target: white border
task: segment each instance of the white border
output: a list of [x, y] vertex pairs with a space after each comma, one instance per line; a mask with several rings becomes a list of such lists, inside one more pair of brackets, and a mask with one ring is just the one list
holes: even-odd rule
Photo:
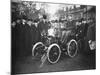
[[[10, 75], [10, 65], [11, 67], [10, 63], [11, 65], [10, 59], [11, 61], [11, 45], [10, 47], [11, 41], [11, 37], [10, 22], [10, 0], [1, 0], [0, 9], [0, 74], [3, 75]], [[99, 13], [100, 15], [100, 4], [99, 0], [34, 0], [36, 1], [47, 2], [62, 3], [77, 4], [83, 4], [92, 5], [96, 5], [97, 10], [97, 14], [95, 15], [97, 15], [96, 22], [97, 20], [96, 27], [96, 32], [98, 35], [96, 36], [97, 40], [96, 38], [96, 44], [97, 56], [96, 54], [97, 60], [97, 69], [95, 70], [77, 71], [73, 71], [63, 72], [47, 73], [40, 73], [35, 75], [51, 75], [51, 74], [53, 75], [57, 74], [58, 75], [67, 75], [65, 74], [70, 75], [76, 75], [74, 74], [79, 75], [86, 75], [84, 74], [88, 75], [86, 74], [93, 75], [98, 75], [100, 74], [99, 70], [100, 72], [99, 68], [100, 70], [100, 49], [99, 45], [100, 41], [100, 36], [99, 38], [100, 33], [99, 33], [100, 31], [100, 25], [99, 23], [100, 19], [99, 15], [100, 17]], [[36, 74], [32, 74], [34, 75]]]

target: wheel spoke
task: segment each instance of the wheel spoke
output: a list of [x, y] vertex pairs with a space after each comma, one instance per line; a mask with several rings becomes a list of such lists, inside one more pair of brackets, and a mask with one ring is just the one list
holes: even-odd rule
[[69, 56], [74, 57], [77, 51], [77, 42], [74, 40], [72, 40], [70, 41], [68, 47], [69, 45], [68, 50], [68, 52]]
[[60, 56], [60, 52], [61, 54], [59, 46], [57, 44], [53, 44], [55, 45], [52, 45], [48, 48], [50, 48], [48, 51], [48, 59], [50, 63], [56, 63], [58, 60]]
[[41, 42], [39, 42], [34, 45], [32, 50], [33, 56], [38, 56], [40, 52], [41, 47], [43, 47], [43, 43]]

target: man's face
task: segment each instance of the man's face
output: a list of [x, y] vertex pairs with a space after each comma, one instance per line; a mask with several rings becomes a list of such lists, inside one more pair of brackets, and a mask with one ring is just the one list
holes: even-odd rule
[[17, 20], [17, 23], [20, 23], [20, 20]]
[[14, 22], [11, 24], [13, 28], [14, 27], [16, 26], [16, 22]]
[[26, 21], [23, 19], [22, 21], [23, 25], [24, 25]]

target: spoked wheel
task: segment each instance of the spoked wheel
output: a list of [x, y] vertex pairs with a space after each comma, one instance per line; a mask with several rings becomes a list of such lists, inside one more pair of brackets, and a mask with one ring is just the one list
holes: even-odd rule
[[38, 56], [40, 52], [40, 48], [44, 45], [43, 44], [42, 42], [38, 42], [33, 46], [32, 51], [32, 56]]
[[68, 50], [68, 54], [71, 58], [72, 57], [76, 56], [78, 48], [78, 46], [76, 40], [73, 39], [69, 41], [68, 45], [67, 49], [68, 47], [67, 52]]
[[47, 57], [49, 62], [53, 64], [53, 63], [57, 63], [60, 57], [61, 53], [61, 51], [59, 45], [55, 44], [51, 44], [48, 48], [47, 53]]

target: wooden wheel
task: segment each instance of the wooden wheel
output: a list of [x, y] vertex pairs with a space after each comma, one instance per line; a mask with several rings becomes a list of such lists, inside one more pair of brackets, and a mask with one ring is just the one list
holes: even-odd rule
[[43, 43], [42, 42], [38, 42], [33, 46], [32, 51], [32, 56], [38, 56], [39, 54], [39, 48], [43, 46]]
[[72, 57], [76, 56], [78, 48], [78, 46], [76, 40], [73, 39], [69, 41], [67, 49], [68, 53], [69, 56]]
[[60, 57], [61, 53], [61, 52], [60, 48], [58, 44], [51, 44], [48, 48], [47, 55], [48, 61], [53, 64], [53, 63], [57, 63]]

